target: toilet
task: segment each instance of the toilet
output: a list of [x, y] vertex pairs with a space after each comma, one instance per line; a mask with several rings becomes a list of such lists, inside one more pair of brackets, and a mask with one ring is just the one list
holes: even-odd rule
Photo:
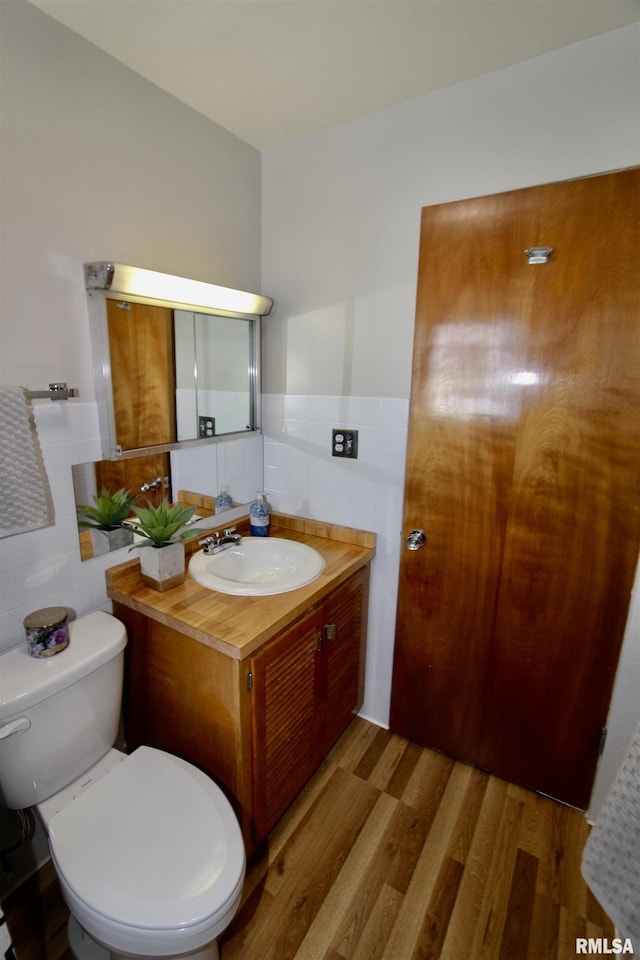
[[217, 938], [231, 921], [240, 903], [246, 865], [244, 846], [238, 821], [222, 790], [196, 767], [170, 754], [143, 745], [128, 756], [113, 748], [119, 725], [126, 633], [123, 623], [100, 610], [69, 623], [70, 646], [46, 660], [30, 657], [25, 644], [0, 654], [0, 802], [13, 810], [35, 806], [46, 828], [52, 860], [70, 913], [68, 932], [71, 951], [76, 960], [121, 960], [125, 958], [190, 958], [194, 960], [218, 960]]

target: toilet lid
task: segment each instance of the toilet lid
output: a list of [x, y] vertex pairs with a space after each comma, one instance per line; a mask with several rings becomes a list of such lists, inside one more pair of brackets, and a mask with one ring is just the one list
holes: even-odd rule
[[220, 912], [236, 893], [244, 875], [245, 853], [238, 822], [227, 799], [214, 782], [193, 766], [173, 756], [148, 747], [141, 747], [58, 813], [49, 821], [49, 840], [56, 865], [63, 878], [78, 897], [97, 913], [133, 927], [167, 930], [195, 925]]

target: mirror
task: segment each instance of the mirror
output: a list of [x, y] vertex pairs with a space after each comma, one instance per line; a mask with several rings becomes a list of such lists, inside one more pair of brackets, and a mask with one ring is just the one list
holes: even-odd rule
[[254, 430], [256, 414], [253, 403], [251, 375], [252, 365], [248, 360], [252, 355], [252, 321], [248, 320], [176, 310], [174, 314], [174, 330], [176, 385], [176, 431], [178, 440], [191, 440]]
[[[200, 445], [165, 452], [72, 465], [72, 474], [76, 509], [82, 505], [93, 503], [93, 499], [104, 487], [113, 493], [123, 488], [136, 495], [141, 506], [147, 501], [158, 502], [164, 497], [196, 506], [194, 518], [220, 517], [220, 528], [225, 525], [224, 513], [215, 512], [215, 495], [224, 491], [231, 495], [235, 507], [246, 508], [263, 485], [262, 436], [254, 434], [248, 438], [227, 438], [218, 444]], [[91, 530], [78, 528], [81, 560], [88, 560], [124, 546], [118, 540], [99, 535]], [[233, 513], [229, 513], [229, 523], [233, 523]]]
[[167, 451], [232, 436], [260, 433], [260, 320], [270, 312], [273, 302], [270, 298], [109, 262], [85, 264], [85, 284], [88, 295], [94, 374], [104, 458], [109, 460], [152, 452]]

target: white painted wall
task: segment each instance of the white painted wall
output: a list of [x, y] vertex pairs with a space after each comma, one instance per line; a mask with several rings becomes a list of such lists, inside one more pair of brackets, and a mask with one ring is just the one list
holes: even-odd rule
[[[64, 402], [34, 401], [36, 420], [55, 506], [56, 526], [0, 540], [0, 649], [23, 641], [22, 619], [27, 612], [50, 605], [70, 606], [80, 614], [109, 605], [104, 590], [104, 568], [128, 558], [126, 552], [80, 563], [70, 465], [100, 459], [100, 438], [93, 390], [83, 262], [109, 259], [257, 292], [260, 284], [261, 158], [259, 152], [150, 84], [32, 6], [21, 1], [0, 3], [0, 213], [0, 383], [44, 390], [50, 381], [61, 380], [80, 390], [79, 399]], [[248, 479], [247, 500], [262, 482], [262, 440], [257, 438], [197, 448], [175, 471], [176, 484], [192, 482], [194, 462], [200, 467], [201, 491], [215, 494], [224, 482], [236, 496], [240, 477]], [[258, 469], [257, 481], [247, 459], [249, 450]]]
[[[276, 307], [268, 322], [264, 358], [264, 385], [269, 397], [265, 460], [266, 487], [273, 505], [327, 520], [348, 520], [378, 532], [379, 557], [374, 564], [365, 713], [384, 725], [388, 716], [404, 466], [401, 448], [407, 413], [421, 207], [426, 205], [592, 174], [638, 164], [640, 160], [639, 27], [634, 26], [530, 60], [263, 155], [263, 285], [276, 295]], [[616, 690], [616, 756], [606, 750], [596, 794], [599, 799], [619, 758], [619, 748], [640, 718], [640, 627], [632, 617], [625, 642], [624, 666], [635, 665], [632, 674], [623, 669]], [[359, 426], [362, 457], [357, 462], [337, 461], [329, 456], [330, 426]]]
[[0, 381], [38, 388], [57, 378], [79, 386], [84, 402], [93, 399], [87, 314], [81, 265], [86, 261], [109, 259], [243, 289], [258, 289], [260, 274], [260, 152], [172, 98], [33, 7], [19, 0], [0, 4], [1, 27], [2, 213], [2, 351], [0, 355]]

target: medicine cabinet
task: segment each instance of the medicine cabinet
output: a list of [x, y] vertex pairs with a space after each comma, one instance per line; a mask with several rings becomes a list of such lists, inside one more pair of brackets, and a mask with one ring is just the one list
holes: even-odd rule
[[160, 452], [260, 431], [260, 350], [261, 318], [269, 314], [274, 302], [268, 297], [116, 263], [105, 261], [85, 264], [85, 285], [88, 295], [94, 378], [104, 458], [110, 460]]

